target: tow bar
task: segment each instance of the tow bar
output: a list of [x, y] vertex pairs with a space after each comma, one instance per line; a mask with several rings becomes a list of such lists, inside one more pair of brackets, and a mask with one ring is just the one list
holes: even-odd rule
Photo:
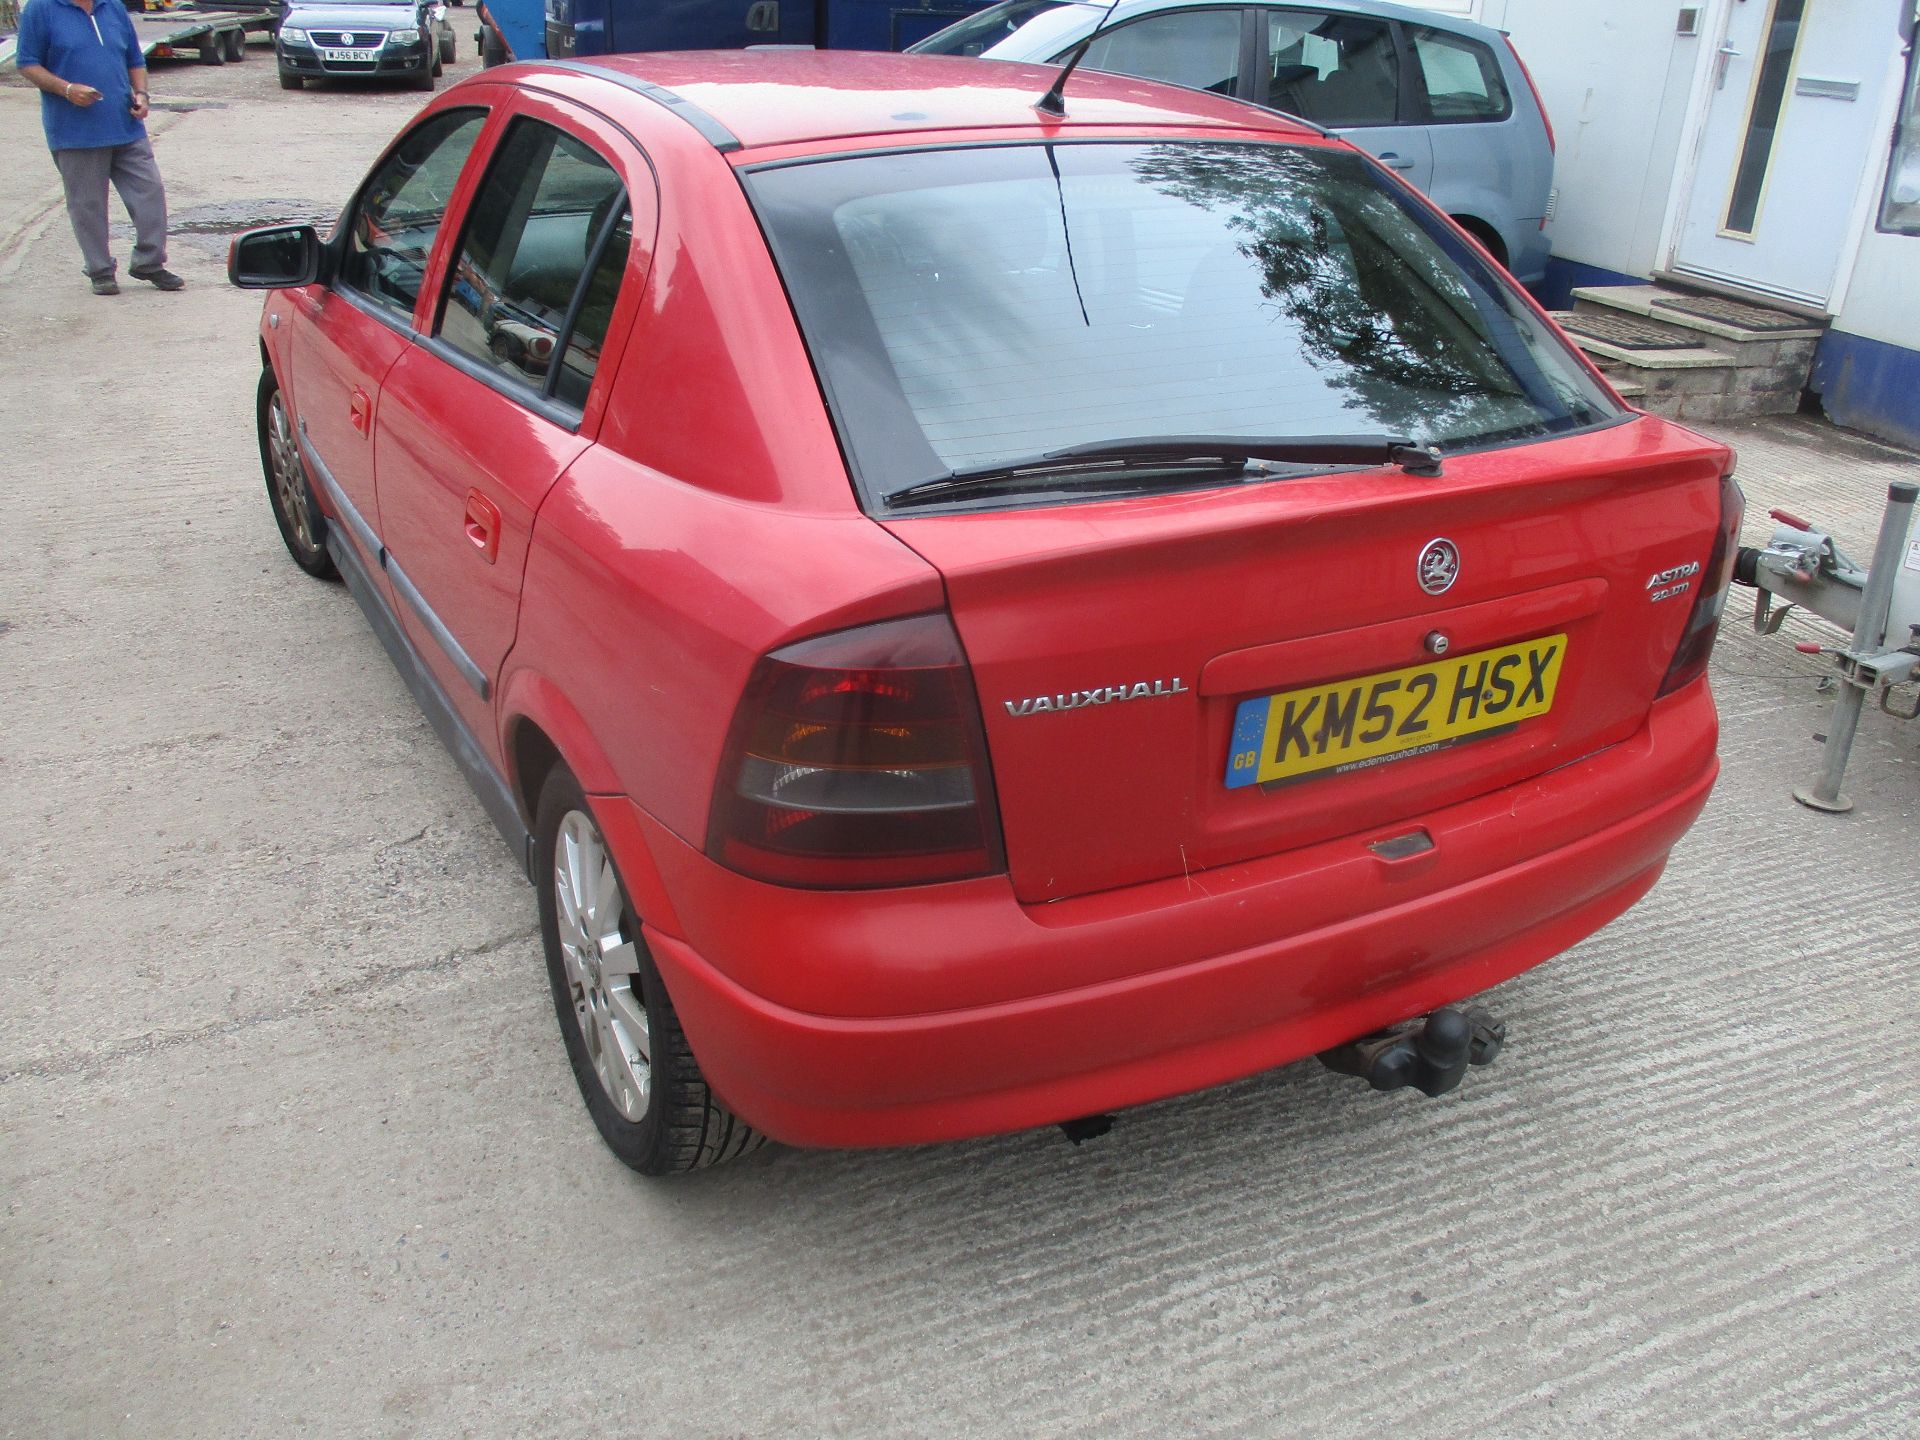
[[1469, 1067], [1490, 1064], [1504, 1045], [1506, 1026], [1483, 1007], [1473, 1005], [1464, 1009], [1443, 1008], [1319, 1053], [1318, 1060], [1335, 1072], [1364, 1078], [1377, 1092], [1411, 1086], [1434, 1098], [1457, 1087]]

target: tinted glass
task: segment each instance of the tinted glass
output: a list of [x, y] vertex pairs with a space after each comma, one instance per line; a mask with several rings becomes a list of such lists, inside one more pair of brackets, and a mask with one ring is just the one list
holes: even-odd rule
[[1383, 21], [1362, 16], [1279, 10], [1266, 12], [1270, 106], [1330, 127], [1396, 124], [1399, 104], [1398, 63], [1391, 28]]
[[1773, 151], [1780, 116], [1785, 103], [1788, 78], [1793, 67], [1800, 26], [1804, 16], [1805, 0], [1775, 0], [1751, 105], [1724, 226], [1725, 231], [1748, 236], [1753, 230]]
[[[439, 336], [454, 348], [520, 384], [547, 392], [556, 356], [563, 351], [563, 332], [602, 232], [624, 212], [624, 189], [614, 169], [582, 141], [538, 121], [522, 119], [512, 125], [478, 191], [450, 280]], [[574, 375], [566, 389], [574, 405], [582, 402], [619, 283], [619, 265], [607, 274], [603, 256], [595, 271], [594, 318], [600, 332], [569, 361]], [[621, 243], [617, 260], [624, 265], [626, 245]]]
[[410, 132], [375, 172], [352, 215], [338, 281], [406, 320], [413, 314], [430, 254], [461, 171], [485, 118], [484, 111], [448, 111]]
[[1447, 229], [1380, 183], [1357, 154], [1282, 145], [1186, 142], [1025, 145], [853, 158], [759, 170], [748, 183], [868, 497], [962, 467], [1039, 454], [1058, 447], [1159, 435], [1401, 434], [1455, 449], [1574, 429], [1620, 413], [1586, 371], [1504, 280]]
[[1511, 107], [1496, 57], [1489, 47], [1456, 34], [1422, 27], [1408, 27], [1407, 31], [1426, 94], [1430, 117], [1438, 121], [1506, 119]]
[[1034, 16], [1060, 7], [1069, 0], [1006, 0], [946, 28], [908, 48], [908, 53], [977, 56], [1012, 35]]
[[1087, 68], [1159, 80], [1223, 94], [1236, 94], [1242, 13], [1235, 8], [1166, 12], [1119, 27], [1092, 41], [1081, 63]]

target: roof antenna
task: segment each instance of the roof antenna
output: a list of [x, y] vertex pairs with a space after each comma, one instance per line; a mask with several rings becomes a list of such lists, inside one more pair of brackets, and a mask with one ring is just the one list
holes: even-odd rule
[[1101, 34], [1121, 0], [1111, 0], [1101, 19], [1091, 32], [1081, 41], [1057, 75], [1051, 87], [1035, 104], [1034, 108], [1045, 114], [1056, 117], [1065, 117], [1064, 87], [1069, 77], [1092, 43]]

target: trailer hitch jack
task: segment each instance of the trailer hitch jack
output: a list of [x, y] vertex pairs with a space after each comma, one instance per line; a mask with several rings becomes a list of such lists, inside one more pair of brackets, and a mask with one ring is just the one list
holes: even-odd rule
[[1505, 1040], [1506, 1026], [1482, 1006], [1470, 1006], [1464, 1010], [1444, 1008], [1318, 1053], [1319, 1060], [1332, 1071], [1364, 1078], [1374, 1090], [1385, 1091], [1411, 1086], [1434, 1098], [1456, 1087], [1470, 1065], [1487, 1065], [1496, 1058]]

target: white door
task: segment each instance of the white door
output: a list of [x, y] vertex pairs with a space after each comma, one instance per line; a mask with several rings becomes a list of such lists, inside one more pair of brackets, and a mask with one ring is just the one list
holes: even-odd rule
[[1897, 42], [1898, 0], [1735, 0], [1708, 82], [1714, 87], [1684, 218], [1677, 235], [1671, 268], [1802, 302], [1824, 304], [1829, 297], [1870, 150], [1888, 58]]

